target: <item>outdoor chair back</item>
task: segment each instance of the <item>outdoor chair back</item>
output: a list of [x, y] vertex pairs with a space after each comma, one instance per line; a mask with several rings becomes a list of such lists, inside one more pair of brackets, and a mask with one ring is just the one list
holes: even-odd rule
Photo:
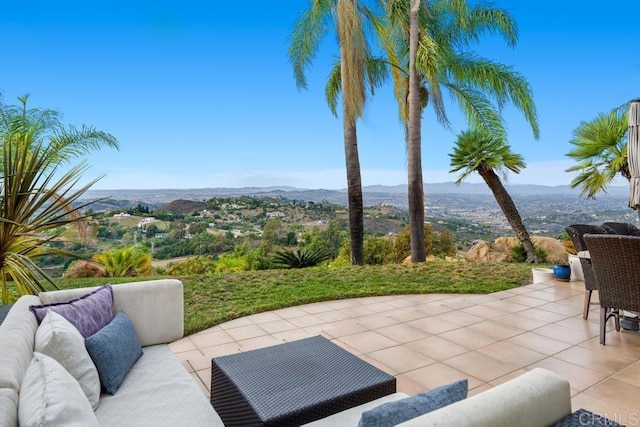
[[596, 235], [586, 234], [584, 238], [590, 253], [594, 275], [598, 284], [598, 291], [600, 303], [600, 344], [605, 344], [606, 321], [611, 317], [615, 317], [616, 331], [620, 330], [619, 320], [620, 310], [640, 312], [640, 261], [640, 237], [636, 236], [608, 235]]
[[640, 229], [634, 225], [630, 223], [620, 222], [604, 222], [601, 226], [611, 234], [623, 235], [640, 236]]
[[[608, 231], [602, 227], [597, 225], [581, 224], [573, 224], [564, 228], [572, 242], [576, 251], [587, 251], [588, 249], [583, 236], [588, 233], [591, 234], [608, 234]], [[583, 271], [585, 287], [585, 296], [583, 310], [583, 318], [587, 320], [591, 301], [591, 296], [593, 291], [598, 289], [597, 283], [593, 272], [591, 260], [587, 258], [580, 258], [580, 261]]]

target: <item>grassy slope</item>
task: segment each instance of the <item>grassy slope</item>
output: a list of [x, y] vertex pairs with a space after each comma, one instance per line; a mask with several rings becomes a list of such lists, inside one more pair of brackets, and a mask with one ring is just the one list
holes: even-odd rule
[[[231, 319], [274, 309], [314, 302], [357, 297], [398, 294], [443, 293], [488, 293], [520, 286], [531, 281], [531, 265], [514, 263], [463, 263], [431, 262], [417, 265], [397, 265], [336, 268], [320, 267], [295, 270], [275, 270], [182, 277], [177, 277], [184, 283], [185, 313], [185, 334], [190, 334]], [[156, 276], [151, 278], [63, 279], [57, 281], [59, 288], [67, 288], [161, 278]]]

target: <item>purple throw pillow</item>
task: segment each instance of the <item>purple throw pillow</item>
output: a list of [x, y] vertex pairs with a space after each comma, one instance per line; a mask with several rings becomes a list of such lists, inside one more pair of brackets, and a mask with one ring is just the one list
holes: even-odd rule
[[111, 285], [105, 285], [87, 294], [64, 303], [55, 303], [39, 305], [32, 305], [29, 307], [36, 317], [39, 325], [46, 315], [47, 310], [51, 310], [61, 315], [76, 327], [84, 338], [91, 336], [110, 323], [113, 318], [113, 291]]

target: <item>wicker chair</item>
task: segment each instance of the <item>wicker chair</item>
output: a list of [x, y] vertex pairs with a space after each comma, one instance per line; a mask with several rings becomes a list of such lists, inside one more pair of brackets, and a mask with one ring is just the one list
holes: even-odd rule
[[[583, 238], [583, 234], [608, 234], [607, 230], [600, 226], [584, 224], [573, 224], [564, 228], [577, 251], [584, 251], [588, 250], [587, 246]], [[598, 289], [591, 263], [591, 260], [587, 258], [580, 258], [580, 261], [583, 271], [585, 287], [585, 295], [583, 311], [583, 318], [587, 320], [591, 301], [592, 291]]]
[[601, 227], [608, 231], [609, 234], [623, 235], [640, 236], [640, 229], [634, 225], [630, 223], [618, 222], [606, 222], [601, 225]]
[[600, 344], [605, 345], [606, 329], [606, 323], [610, 317], [614, 317], [616, 331], [620, 331], [620, 311], [625, 310], [633, 312], [640, 312], [640, 262], [640, 237], [636, 236], [608, 235], [597, 235], [585, 234], [584, 239], [589, 249], [594, 274], [597, 282], [600, 302]]

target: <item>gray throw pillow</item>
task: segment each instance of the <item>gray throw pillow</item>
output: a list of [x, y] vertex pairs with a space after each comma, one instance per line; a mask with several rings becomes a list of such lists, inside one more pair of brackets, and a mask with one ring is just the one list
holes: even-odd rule
[[464, 379], [453, 383], [435, 388], [429, 391], [396, 401], [384, 403], [370, 410], [363, 412], [358, 427], [390, 427], [420, 416], [461, 400], [467, 398], [468, 388], [468, 380]]
[[111, 322], [95, 334], [85, 339], [85, 345], [97, 369], [102, 386], [107, 393], [114, 395], [130, 369], [143, 353], [137, 334], [129, 318], [124, 312], [120, 310]]
[[48, 310], [54, 311], [62, 316], [77, 328], [84, 338], [86, 338], [96, 333], [106, 325], [113, 319], [113, 291], [111, 285], [105, 285], [87, 294], [64, 303], [55, 303], [39, 305], [33, 305], [28, 308], [34, 313], [39, 325], [46, 315]]

